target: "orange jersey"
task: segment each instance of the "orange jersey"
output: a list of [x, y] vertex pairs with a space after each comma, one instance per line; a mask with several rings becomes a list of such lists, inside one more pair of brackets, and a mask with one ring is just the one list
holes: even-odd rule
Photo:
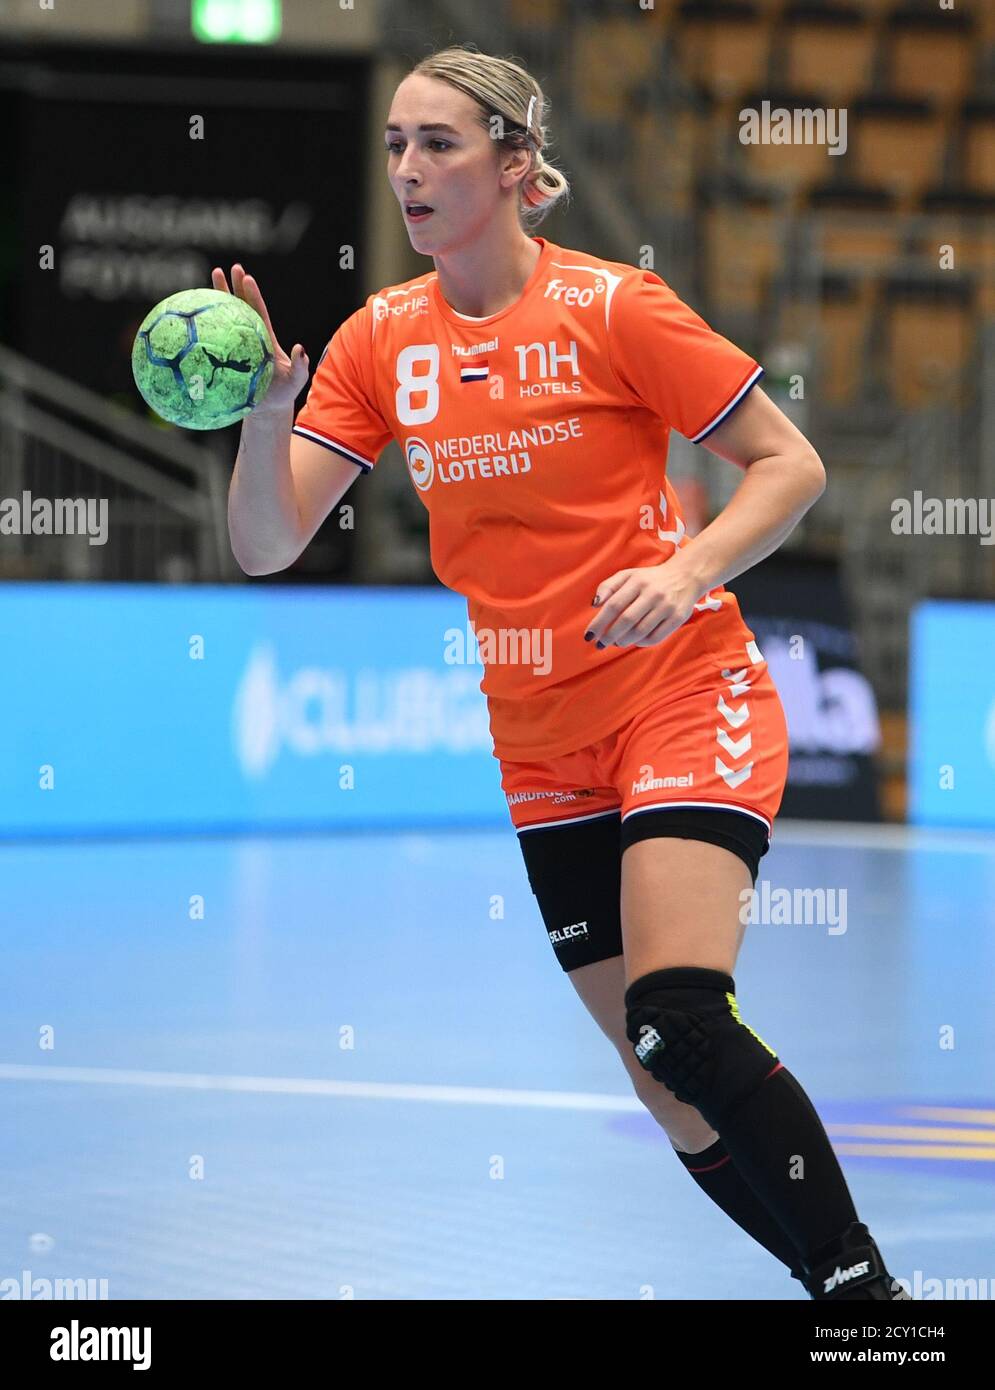
[[458, 314], [443, 298], [435, 271], [373, 295], [337, 330], [322, 356], [293, 430], [370, 470], [391, 436], [401, 445], [413, 484], [428, 511], [432, 567], [442, 583], [465, 596], [480, 651], [496, 756], [511, 760], [557, 756], [603, 738], [668, 691], [675, 695], [713, 682], [716, 667], [739, 668], [759, 655], [732, 594], [720, 586], [701, 598], [687, 623], [655, 647], [598, 648], [584, 639], [597, 586], [619, 569], [660, 564], [676, 552], [686, 534], [677, 498], [665, 475], [670, 428], [698, 443], [717, 427], [763, 373], [755, 360], [713, 330], [652, 272], [537, 240], [542, 253], [517, 302], [481, 320]]

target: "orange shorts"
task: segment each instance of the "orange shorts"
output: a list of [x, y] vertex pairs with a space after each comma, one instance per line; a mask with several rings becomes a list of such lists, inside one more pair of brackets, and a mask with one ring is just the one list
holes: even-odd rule
[[515, 831], [552, 827], [621, 812], [622, 821], [652, 810], [675, 807], [737, 811], [763, 822], [769, 836], [782, 799], [788, 764], [788, 733], [781, 700], [765, 663], [740, 669], [717, 672], [715, 685], [673, 697], [665, 695], [606, 737], [582, 749], [544, 761], [500, 761], [502, 783]]

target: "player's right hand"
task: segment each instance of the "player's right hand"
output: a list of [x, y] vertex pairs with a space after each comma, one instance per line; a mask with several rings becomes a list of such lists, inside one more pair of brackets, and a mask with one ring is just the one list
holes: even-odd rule
[[233, 293], [251, 306], [261, 317], [268, 331], [274, 352], [274, 371], [272, 381], [263, 398], [251, 413], [254, 415], [284, 411], [292, 407], [307, 381], [309, 373], [308, 359], [302, 344], [295, 344], [289, 357], [281, 347], [275, 334], [265, 302], [255, 279], [246, 274], [241, 264], [232, 265], [231, 275], [232, 289], [228, 284], [223, 270], [218, 266], [211, 271], [213, 288], [222, 292]]

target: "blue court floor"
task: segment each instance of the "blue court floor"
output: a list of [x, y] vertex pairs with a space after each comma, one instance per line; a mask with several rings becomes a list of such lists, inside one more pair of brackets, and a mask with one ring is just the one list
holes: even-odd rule
[[[622, 1066], [555, 963], [511, 831], [21, 844], [0, 847], [2, 974], [0, 978], [0, 1298], [60, 1279], [89, 1279], [110, 1298], [801, 1299], [801, 1287], [699, 1192], [660, 1131], [631, 1095]], [[760, 872], [774, 902], [792, 899], [787, 922], [771, 906], [748, 931], [735, 978], [742, 1013], [807, 1087], [836, 1144], [862, 1220], [870, 1225], [892, 1270], [923, 1297], [995, 1295], [995, 837], [783, 824]], [[833, 921], [804, 921], [796, 888], [835, 892]]]

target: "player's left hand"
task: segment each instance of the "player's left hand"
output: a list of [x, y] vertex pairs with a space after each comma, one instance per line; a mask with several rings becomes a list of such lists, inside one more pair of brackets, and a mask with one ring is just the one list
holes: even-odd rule
[[596, 593], [594, 614], [585, 629], [585, 638], [606, 646], [650, 646], [658, 644], [688, 620], [703, 591], [699, 583], [677, 562], [676, 556], [656, 566], [622, 569], [601, 582]]

